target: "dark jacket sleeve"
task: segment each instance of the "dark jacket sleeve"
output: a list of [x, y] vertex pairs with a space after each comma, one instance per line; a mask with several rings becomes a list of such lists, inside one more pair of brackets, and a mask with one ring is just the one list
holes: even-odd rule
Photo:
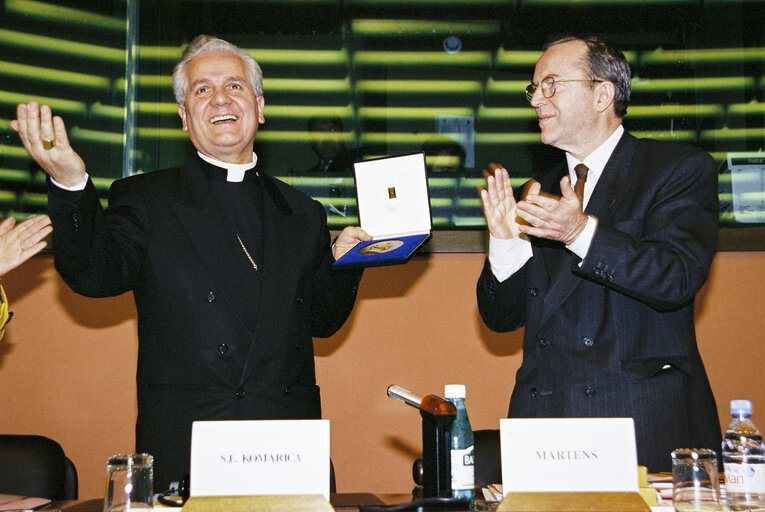
[[[131, 289], [133, 281], [140, 268], [140, 255], [143, 250], [140, 245], [138, 233], [141, 229], [135, 205], [128, 200], [118, 199], [108, 218], [102, 207], [93, 183], [89, 180], [84, 190], [79, 193], [68, 192], [49, 184], [48, 211], [54, 228], [53, 237], [54, 262], [57, 270], [64, 280], [75, 292], [92, 297], [101, 297], [119, 295]], [[119, 197], [120, 181], [116, 181], [110, 191], [110, 198]], [[121, 231], [124, 236], [114, 237], [113, 230]]]
[[362, 275], [362, 269], [339, 269], [332, 266], [335, 260], [332, 254], [329, 232], [326, 223], [326, 213], [320, 203], [316, 202], [318, 213], [321, 219], [318, 255], [312, 281], [311, 296], [311, 331], [313, 337], [329, 337], [339, 330], [350, 315], [355, 302], [359, 283]]
[[479, 312], [485, 324], [492, 330], [498, 332], [505, 332], [517, 329], [525, 325], [526, 319], [526, 295], [524, 291], [526, 287], [526, 279], [529, 262], [507, 279], [501, 282], [494, 276], [487, 258], [477, 284], [476, 292]]

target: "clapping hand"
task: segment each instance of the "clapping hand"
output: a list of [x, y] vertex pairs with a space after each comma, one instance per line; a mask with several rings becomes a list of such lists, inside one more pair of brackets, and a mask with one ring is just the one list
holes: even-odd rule
[[494, 174], [483, 171], [486, 182], [486, 188], [479, 187], [479, 192], [488, 229], [492, 236], [499, 239], [508, 239], [516, 237], [521, 233], [519, 221], [517, 214], [517, 205], [513, 193], [508, 171], [504, 167], [490, 162], [489, 167]]

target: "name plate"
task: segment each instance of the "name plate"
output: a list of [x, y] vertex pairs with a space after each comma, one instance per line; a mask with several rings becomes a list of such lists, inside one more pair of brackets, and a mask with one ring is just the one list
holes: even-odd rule
[[542, 419], [500, 419], [500, 431], [503, 493], [572, 492], [638, 492], [637, 455], [633, 418], [546, 418]]
[[330, 437], [328, 420], [265, 420], [261, 421], [195, 421], [192, 426], [190, 481], [190, 497], [213, 496], [293, 495], [322, 495], [329, 501]]

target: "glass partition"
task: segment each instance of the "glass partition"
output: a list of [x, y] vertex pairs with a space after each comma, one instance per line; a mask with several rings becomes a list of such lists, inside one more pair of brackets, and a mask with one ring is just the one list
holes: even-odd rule
[[425, 151], [436, 240], [468, 239], [468, 245], [435, 245], [438, 250], [469, 250], [483, 236], [484, 222], [475, 188], [489, 162], [503, 163], [517, 186], [563, 156], [540, 143], [535, 114], [523, 95], [544, 41], [565, 33], [597, 33], [615, 42], [625, 53], [633, 69], [633, 96], [624, 124], [634, 135], [697, 144], [715, 157], [720, 173], [721, 249], [765, 249], [765, 182], [764, 125], [765, 53], [762, 37], [763, 2], [751, 0], [285, 0], [157, 0], [100, 2], [5, 0], [0, 27], [0, 206], [6, 214], [22, 215], [45, 210], [44, 175], [29, 161], [9, 125], [16, 103], [32, 98], [48, 103], [66, 119], [74, 145], [83, 155], [99, 189], [105, 192], [113, 178], [181, 164], [194, 151], [181, 127], [171, 89], [170, 73], [185, 44], [201, 32], [216, 35], [243, 47], [257, 59], [264, 71], [265, 120], [254, 145], [265, 171], [301, 189], [325, 205], [331, 229], [358, 223], [351, 163], [364, 158]]
[[3, 216], [12, 215], [23, 217], [46, 210], [47, 200], [45, 173], [29, 158], [16, 134], [10, 128], [10, 120], [15, 119], [16, 104], [33, 100], [50, 105], [54, 112], [64, 118], [71, 143], [85, 160], [98, 188], [105, 192], [112, 180], [123, 176], [126, 144], [125, 87], [128, 23], [126, 4], [122, 2], [90, 2], [86, 1], [44, 2], [29, 0], [3, 0], [0, 12], [0, 208]]

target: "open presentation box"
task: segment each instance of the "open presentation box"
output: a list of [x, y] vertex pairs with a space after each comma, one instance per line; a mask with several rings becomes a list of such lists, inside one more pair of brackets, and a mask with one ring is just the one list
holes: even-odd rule
[[371, 242], [361, 242], [335, 262], [335, 266], [347, 266], [363, 267], [389, 265], [405, 263], [431, 236], [432, 224], [424, 152], [420, 152], [356, 162], [354, 170], [360, 225], [372, 238]]

